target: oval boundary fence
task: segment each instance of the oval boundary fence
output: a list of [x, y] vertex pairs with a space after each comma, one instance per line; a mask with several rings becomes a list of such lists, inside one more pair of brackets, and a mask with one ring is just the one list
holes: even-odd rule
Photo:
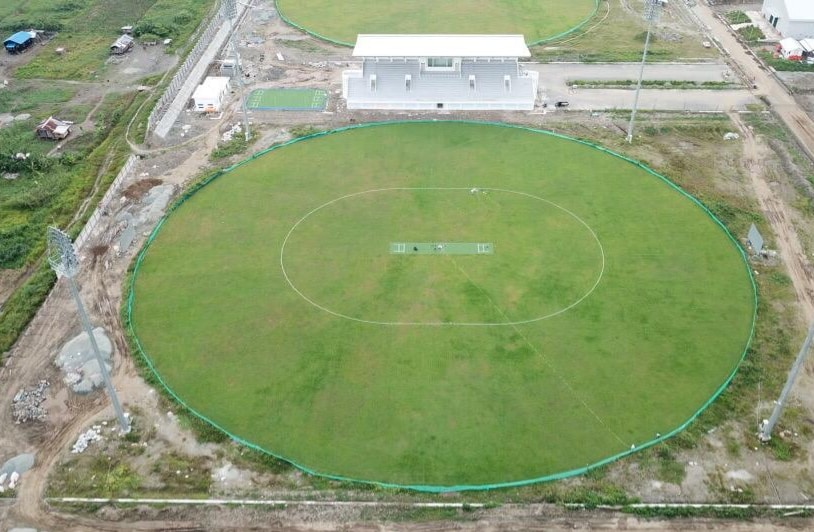
[[[366, 484], [385, 488], [404, 489], [422, 492], [439, 493], [459, 491], [486, 490], [524, 486], [582, 475], [660, 443], [673, 437], [684, 430], [712, 405], [730, 384], [746, 357], [754, 337], [759, 300], [757, 286], [744, 248], [719, 218], [714, 215], [706, 205], [668, 178], [636, 160], [595, 143], [555, 132], [518, 125], [498, 122], [467, 120], [401, 120], [389, 122], [374, 122], [343, 127], [296, 138], [284, 143], [267, 148], [240, 162], [211, 174], [193, 186], [174, 202], [153, 230], [137, 255], [127, 287], [125, 315], [125, 326], [138, 352], [155, 378], [169, 395], [195, 417], [226, 434], [231, 439], [247, 447], [286, 462], [308, 474], [332, 480]], [[644, 443], [591, 464], [562, 472], [523, 480], [476, 485], [437, 485], [403, 484], [356, 478], [316, 471], [302, 464], [246, 440], [224, 428], [187, 404], [164, 380], [140, 341], [133, 320], [133, 306], [135, 299], [135, 285], [140, 267], [150, 247], [171, 215], [192, 196], [218, 178], [275, 150], [311, 139], [351, 130], [363, 128], [416, 123], [457, 123], [494, 126], [528, 131], [578, 143], [616, 157], [640, 168], [659, 179], [697, 205], [717, 224], [740, 254], [752, 287], [754, 304], [750, 333], [740, 358], [731, 372], [708, 400], [684, 422], [669, 432]]]

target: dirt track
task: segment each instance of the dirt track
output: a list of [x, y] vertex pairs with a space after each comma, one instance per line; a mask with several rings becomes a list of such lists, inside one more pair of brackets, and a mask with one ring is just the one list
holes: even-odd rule
[[[707, 30], [722, 46], [727, 54], [730, 61], [734, 62], [740, 72], [755, 86], [754, 94], [768, 101], [772, 109], [783, 121], [792, 132], [803, 149], [808, 154], [809, 158], [814, 159], [814, 122], [777, 79], [760, 65], [750, 51], [745, 48], [729, 31], [725, 25], [703, 1], [699, 1], [696, 7], [692, 10]], [[683, 8], [680, 2], [676, 2], [679, 8]]]
[[791, 215], [786, 204], [775, 195], [765, 178], [764, 170], [761, 161], [765, 160], [767, 147], [758, 143], [753, 132], [744, 124], [736, 112], [729, 115], [742, 133], [744, 152], [744, 165], [748, 169], [752, 185], [762, 211], [775, 233], [778, 250], [787, 268], [805, 319], [808, 324], [814, 322], [814, 271], [804, 251], [796, 230], [791, 220]]

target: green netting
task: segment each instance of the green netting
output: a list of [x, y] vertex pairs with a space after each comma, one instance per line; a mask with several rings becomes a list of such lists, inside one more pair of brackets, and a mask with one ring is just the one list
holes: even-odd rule
[[[275, 8], [282, 20], [291, 26], [317, 38], [336, 45], [353, 47], [355, 43], [341, 41], [328, 37], [299, 24], [288, 18], [280, 8], [277, 0], [275, 0]], [[541, 39], [527, 43], [530, 46], [535, 46], [557, 40], [572, 34], [582, 29], [597, 13], [599, 8], [600, 0], [594, 0], [595, 4], [594, 9], [591, 14], [578, 24], [572, 28], [568, 30], [547, 38]]]
[[737, 363], [731, 372], [710, 398], [689, 418], [673, 430], [635, 447], [586, 466], [546, 476], [511, 482], [476, 485], [408, 485], [353, 478], [317, 471], [279, 454], [261, 447], [234, 434], [189, 406], [164, 380], [140, 342], [133, 320], [134, 287], [140, 267], [149, 248], [170, 216], [193, 195], [219, 177], [272, 151], [295, 143], [352, 129], [419, 122], [431, 123], [439, 120], [377, 122], [350, 126], [322, 132], [294, 139], [288, 142], [270, 147], [237, 164], [216, 172], [194, 185], [175, 202], [153, 230], [136, 258], [128, 289], [125, 312], [126, 327], [138, 352], [154, 376], [168, 394], [192, 414], [226, 434], [234, 440], [250, 448], [287, 462], [309, 474], [334, 480], [369, 484], [384, 487], [435, 493], [472, 490], [487, 490], [523, 486], [581, 475], [669, 439], [685, 429], [703, 413], [720, 395], [728, 387], [746, 356], [754, 336], [758, 304], [758, 292], [745, 250], [722, 222], [699, 200], [682, 189], [679, 185], [640, 162], [597, 144], [554, 132], [498, 122], [455, 120], [445, 121], [520, 129], [579, 143], [596, 149], [635, 165], [661, 180], [700, 207], [724, 232], [742, 257], [744, 266], [749, 276], [754, 296], [754, 308], [749, 338]]

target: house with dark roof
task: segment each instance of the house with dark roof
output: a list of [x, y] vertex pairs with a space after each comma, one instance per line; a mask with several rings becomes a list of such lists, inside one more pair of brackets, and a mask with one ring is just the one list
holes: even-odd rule
[[130, 50], [133, 46], [134, 40], [130, 35], [122, 34], [110, 47], [111, 53], [119, 55], [123, 54]]
[[13, 54], [20, 53], [32, 45], [36, 39], [36, 33], [32, 31], [19, 31], [4, 41], [4, 46], [7, 52]]
[[65, 138], [69, 135], [72, 122], [63, 121], [51, 116], [36, 127], [36, 134], [38, 138], [42, 139], [57, 140], [61, 140]]

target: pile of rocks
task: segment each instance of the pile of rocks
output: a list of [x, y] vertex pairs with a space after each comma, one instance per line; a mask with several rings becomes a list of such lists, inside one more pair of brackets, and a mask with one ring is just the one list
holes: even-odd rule
[[222, 142], [228, 142], [233, 139], [235, 135], [242, 133], [242, 127], [240, 123], [237, 123], [223, 133], [222, 132], [221, 139]]
[[[64, 373], [64, 381], [74, 392], [82, 394], [90, 393], [95, 388], [102, 386], [103, 380], [100, 367], [94, 354], [88, 335], [83, 332], [65, 344], [56, 358], [55, 363]], [[93, 332], [99, 350], [107, 370], [110, 371], [112, 366], [111, 361], [112, 345], [103, 328], [97, 327]]]
[[91, 428], [81, 434], [71, 449], [71, 453], [76, 454], [80, 454], [84, 452], [92, 442], [97, 442], [103, 439], [101, 435], [102, 428], [101, 425], [95, 425]]
[[26, 423], [30, 421], [44, 421], [47, 417], [47, 410], [42, 406], [46, 399], [46, 393], [50, 383], [46, 380], [40, 380], [36, 386], [29, 390], [23, 388], [14, 396], [12, 404], [12, 415], [16, 424]]
[[10, 474], [4, 473], [0, 474], [0, 493], [2, 493], [6, 490], [5, 483], [7, 478], [9, 479], [8, 488], [10, 490], [14, 490], [18, 481], [20, 477], [19, 473], [15, 471]]

